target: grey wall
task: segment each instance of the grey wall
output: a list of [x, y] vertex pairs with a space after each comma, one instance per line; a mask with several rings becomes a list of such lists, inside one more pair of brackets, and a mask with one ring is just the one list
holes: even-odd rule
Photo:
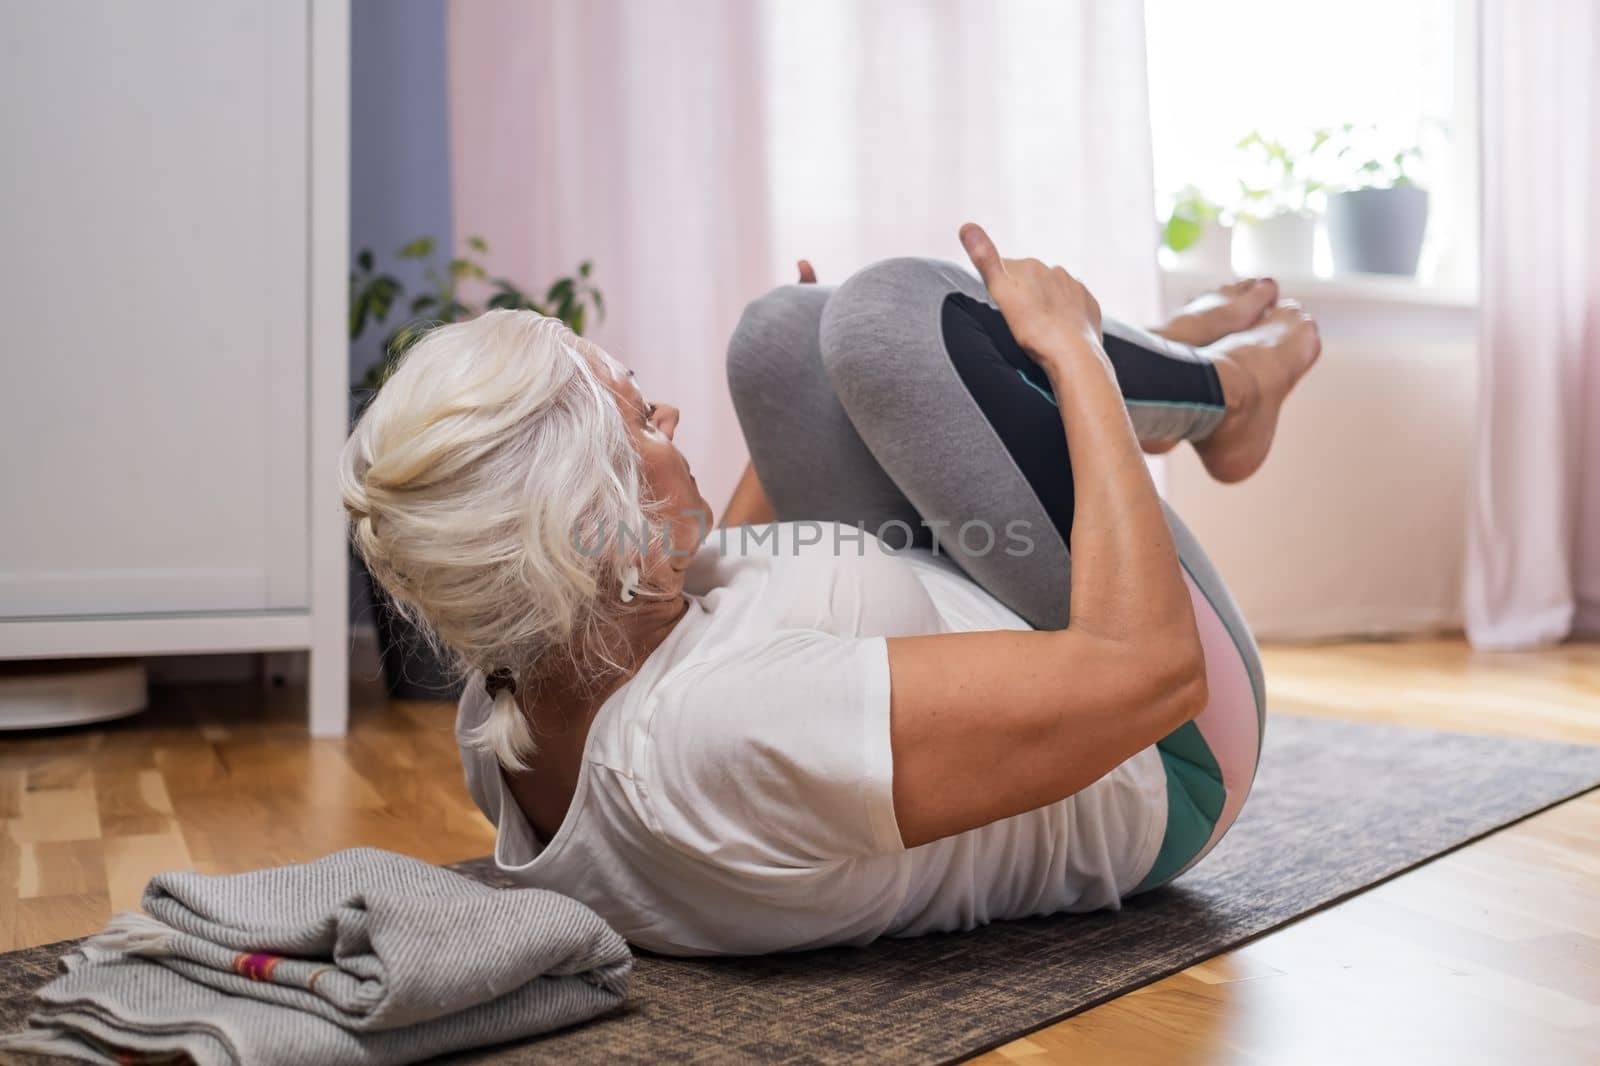
[[[352, 11], [350, 218], [352, 255], [366, 247], [414, 292], [422, 274], [415, 264], [396, 262], [392, 253], [415, 236], [432, 235], [448, 246], [452, 240], [451, 188], [445, 29], [446, 0], [354, 0]], [[351, 381], [357, 381], [378, 358], [383, 330], [369, 331], [350, 350]], [[351, 577], [351, 616], [353, 624], [371, 623], [371, 606], [363, 578], [353, 566]]]

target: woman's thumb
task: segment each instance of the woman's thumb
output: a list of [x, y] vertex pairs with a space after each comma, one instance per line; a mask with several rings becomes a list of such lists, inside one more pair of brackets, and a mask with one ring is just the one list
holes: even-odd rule
[[1004, 267], [994, 243], [982, 227], [975, 223], [969, 222], [962, 226], [959, 232], [960, 240], [971, 261], [986, 284], [999, 274], [1004, 273]]

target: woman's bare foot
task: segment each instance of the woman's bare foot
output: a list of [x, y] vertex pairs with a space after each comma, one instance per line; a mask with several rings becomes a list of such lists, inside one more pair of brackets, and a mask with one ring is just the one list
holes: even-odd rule
[[1219, 290], [1201, 295], [1181, 309], [1165, 326], [1153, 331], [1172, 340], [1196, 347], [1203, 347], [1215, 343], [1227, 335], [1250, 329], [1278, 300], [1278, 287], [1272, 278], [1251, 278], [1222, 286]]
[[1253, 328], [1229, 335], [1208, 346], [1205, 353], [1212, 356], [1221, 381], [1227, 410], [1221, 425], [1207, 437], [1194, 445], [1208, 472], [1219, 482], [1232, 483], [1248, 478], [1264, 461], [1271, 446], [1281, 406], [1292, 388], [1315, 362], [1321, 351], [1321, 340], [1314, 320], [1293, 301], [1284, 301], [1266, 312]]

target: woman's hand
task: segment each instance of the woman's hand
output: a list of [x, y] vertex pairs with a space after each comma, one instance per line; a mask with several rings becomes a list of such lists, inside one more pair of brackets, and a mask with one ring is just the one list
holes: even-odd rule
[[798, 275], [798, 282], [801, 284], [815, 284], [817, 281], [817, 276], [813, 267], [809, 260], [801, 258], [797, 263]]
[[1036, 362], [1048, 369], [1058, 360], [1087, 351], [1104, 363], [1105, 357], [1101, 344], [1101, 312], [1097, 301], [1084, 285], [1060, 267], [1050, 267], [1036, 259], [1003, 259], [983, 227], [969, 222], [960, 229], [960, 240], [1018, 342]]

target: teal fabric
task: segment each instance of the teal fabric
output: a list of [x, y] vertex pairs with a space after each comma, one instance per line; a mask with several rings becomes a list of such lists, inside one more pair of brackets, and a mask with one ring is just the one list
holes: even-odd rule
[[[1147, 400], [1129, 399], [1125, 397], [1123, 402], [1130, 407], [1139, 407], [1204, 410], [1210, 412], [1224, 411], [1222, 405], [1193, 401], [1165, 400]], [[1045, 398], [1054, 406], [1059, 408], [1059, 403], [1053, 394], [1038, 384], [1022, 371], [1018, 371], [1018, 375], [1027, 386]]]
[[1161, 846], [1154, 864], [1135, 892], [1142, 892], [1159, 886], [1174, 877], [1204, 846], [1209, 839], [1223, 811], [1226, 795], [1221, 769], [1194, 722], [1189, 722], [1156, 744], [1166, 773], [1168, 801], [1168, 818]]

